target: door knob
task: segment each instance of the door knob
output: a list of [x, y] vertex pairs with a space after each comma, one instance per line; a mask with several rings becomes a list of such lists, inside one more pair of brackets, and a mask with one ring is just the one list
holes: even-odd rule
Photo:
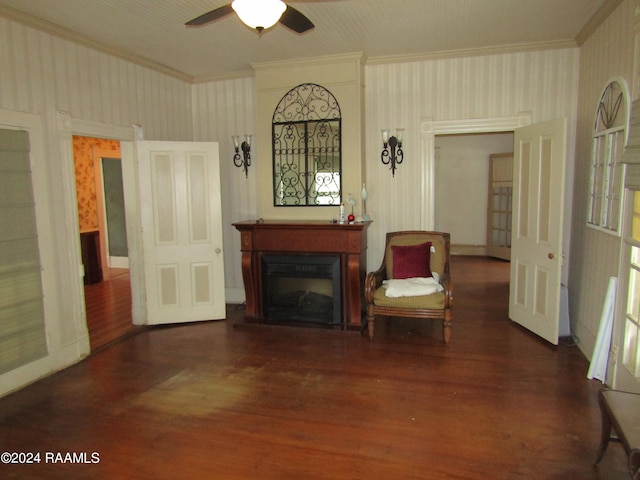
[[548, 256], [549, 259], [551, 260], [555, 258], [555, 255], [553, 253], [549, 253]]

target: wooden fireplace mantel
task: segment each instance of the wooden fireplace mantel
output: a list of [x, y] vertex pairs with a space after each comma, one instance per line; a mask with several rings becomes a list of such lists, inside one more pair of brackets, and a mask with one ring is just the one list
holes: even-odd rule
[[241, 235], [242, 270], [246, 299], [246, 318], [263, 320], [261, 256], [266, 253], [336, 255], [340, 257], [341, 264], [342, 312], [342, 327], [347, 328], [360, 328], [362, 324], [363, 302], [363, 286], [366, 273], [366, 256], [367, 240], [366, 233], [369, 223], [337, 224], [326, 221], [281, 221], [255, 220], [232, 223]]

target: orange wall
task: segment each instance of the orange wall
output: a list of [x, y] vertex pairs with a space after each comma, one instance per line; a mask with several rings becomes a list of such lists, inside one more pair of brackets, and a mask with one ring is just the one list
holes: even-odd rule
[[97, 230], [98, 226], [96, 191], [92, 151], [97, 150], [101, 152], [108, 151], [113, 152], [113, 158], [120, 158], [120, 145], [119, 141], [78, 136], [73, 136], [73, 147], [79, 222], [80, 231]]

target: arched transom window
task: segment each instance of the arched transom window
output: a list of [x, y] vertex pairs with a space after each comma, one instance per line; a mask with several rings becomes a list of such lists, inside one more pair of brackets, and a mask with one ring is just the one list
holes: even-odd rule
[[587, 221], [589, 225], [610, 233], [619, 234], [621, 210], [621, 200], [623, 188], [623, 171], [622, 158], [625, 141], [625, 134], [628, 115], [627, 96], [621, 84], [617, 81], [612, 81], [605, 88], [598, 105], [594, 128], [591, 160], [590, 191]]

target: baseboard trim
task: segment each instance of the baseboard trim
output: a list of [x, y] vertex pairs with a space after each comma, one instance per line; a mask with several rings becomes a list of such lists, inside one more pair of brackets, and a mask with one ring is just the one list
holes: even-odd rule
[[461, 245], [451, 244], [451, 255], [459, 255], [482, 256], [488, 256], [488, 250], [486, 245]]

